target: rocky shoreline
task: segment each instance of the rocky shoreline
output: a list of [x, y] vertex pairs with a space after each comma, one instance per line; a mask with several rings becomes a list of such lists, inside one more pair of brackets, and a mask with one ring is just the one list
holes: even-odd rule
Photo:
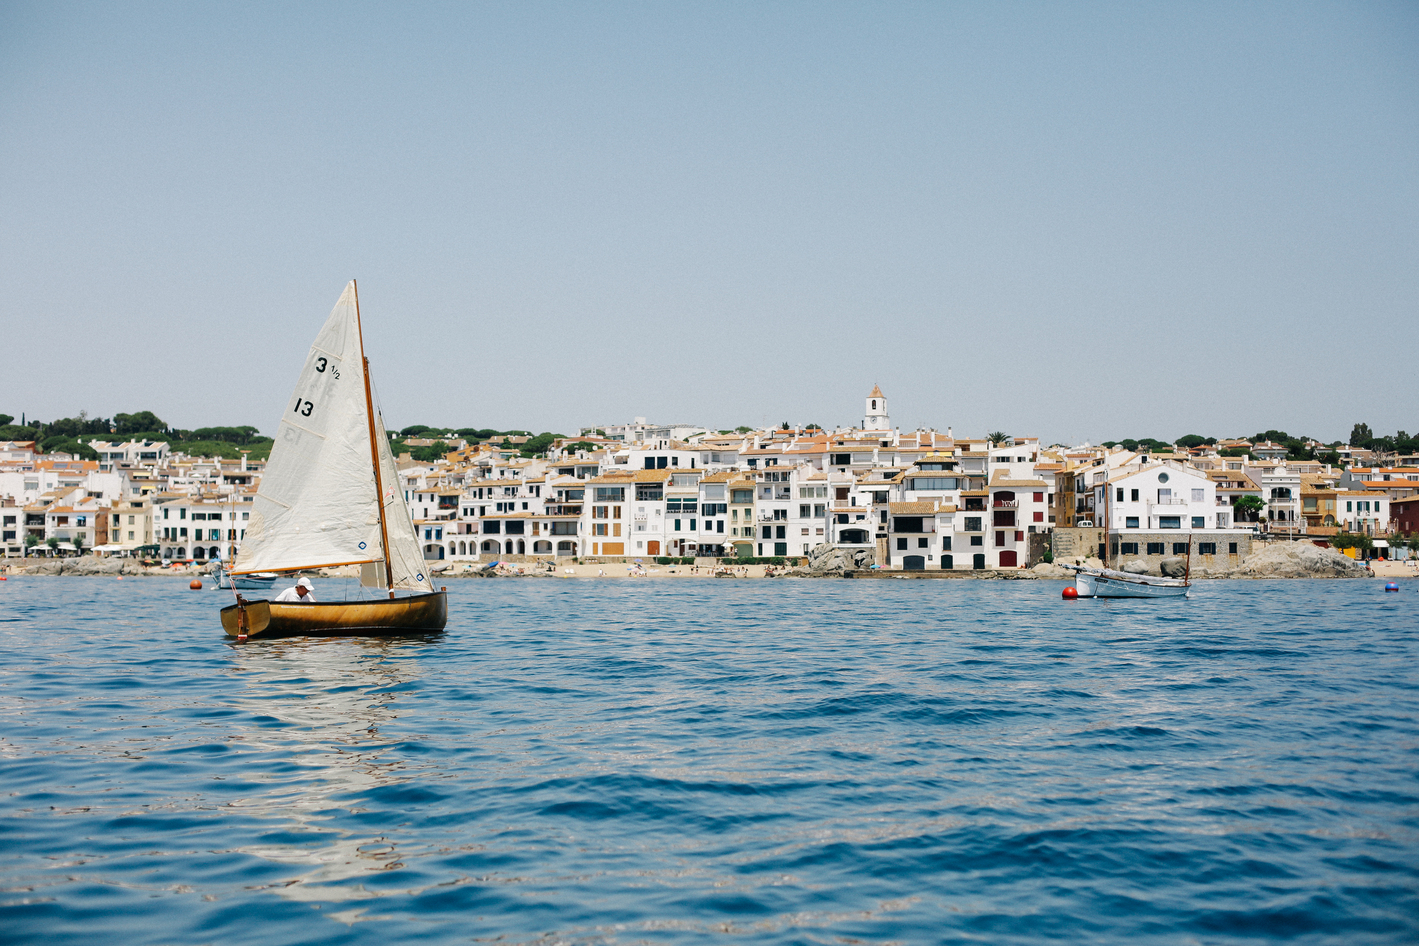
[[[992, 571], [898, 571], [872, 568], [876, 556], [869, 550], [848, 550], [821, 546], [810, 555], [806, 566], [790, 567], [755, 565], [669, 565], [532, 563], [487, 565], [472, 563], [441, 563], [433, 566], [433, 579], [514, 577], [577, 578], [688, 578], [692, 577], [761, 578], [1056, 580], [1071, 578], [1073, 573], [1057, 564], [1040, 563], [1028, 569]], [[1335, 579], [1372, 577], [1372, 571], [1360, 562], [1306, 541], [1268, 544], [1237, 565], [1207, 565], [1194, 561], [1190, 576], [1195, 579]], [[145, 566], [133, 559], [106, 559], [88, 556], [78, 558], [46, 559], [36, 562], [0, 562], [0, 574], [35, 576], [189, 577], [208, 578], [209, 565]], [[1188, 566], [1182, 558], [1164, 559], [1159, 568], [1151, 569], [1140, 560], [1114, 566], [1135, 573], [1182, 577]], [[347, 578], [356, 575], [354, 567], [310, 571], [306, 574], [326, 578]], [[1075, 563], [1100, 566], [1095, 558]]]

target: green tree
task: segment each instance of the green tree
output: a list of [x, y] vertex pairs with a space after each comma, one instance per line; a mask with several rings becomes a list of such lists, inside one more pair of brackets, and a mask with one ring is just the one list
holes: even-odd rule
[[82, 555], [84, 543], [84, 537], [82, 533], [76, 533], [73, 537], [71, 541], [76, 551], [76, 554]]
[[1002, 431], [989, 432], [987, 436], [988, 442], [995, 446], [1003, 445], [1011, 439], [1009, 435]]
[[1264, 501], [1260, 497], [1253, 494], [1244, 494], [1237, 499], [1233, 506], [1238, 520], [1254, 522], [1265, 505]]
[[1349, 441], [1349, 446], [1360, 447], [1367, 447], [1374, 437], [1367, 423], [1356, 423], [1353, 426]]
[[59, 544], [59, 539], [55, 536], [50, 536], [45, 540], [45, 544], [52, 550], [50, 551], [56, 550]]
[[565, 435], [548, 432], [544, 432], [533, 437], [523, 444], [520, 449], [522, 456], [526, 457], [543, 456], [555, 440], [560, 439]]
[[735, 433], [743, 434], [751, 432], [753, 428], [746, 426], [739, 426], [735, 428]]
[[113, 422], [115, 433], [122, 435], [151, 432], [160, 433], [167, 430], [167, 424], [150, 411], [141, 411], [133, 414], [118, 413], [114, 415]]
[[1206, 444], [1215, 443], [1215, 438], [1206, 438], [1197, 434], [1190, 434], [1182, 437], [1177, 440], [1177, 445], [1188, 449], [1192, 449]]
[[12, 415], [0, 413], [0, 427], [7, 426], [11, 424], [14, 419]]
[[404, 428], [399, 431], [399, 436], [402, 438], [417, 437], [425, 432], [434, 429], [427, 425], [422, 425], [416, 424]]
[[579, 441], [565, 445], [565, 450], [571, 453], [579, 451], [593, 451], [598, 449], [597, 445], [587, 441]]
[[28, 551], [40, 543], [40, 539], [34, 533], [26, 533], [24, 540], [25, 553], [28, 557]]
[[790, 423], [787, 421], [782, 421], [779, 429], [785, 431], [792, 429]]
[[440, 440], [427, 446], [416, 447], [411, 450], [411, 458], [417, 462], [426, 463], [432, 463], [441, 459], [452, 449], [450, 445]]

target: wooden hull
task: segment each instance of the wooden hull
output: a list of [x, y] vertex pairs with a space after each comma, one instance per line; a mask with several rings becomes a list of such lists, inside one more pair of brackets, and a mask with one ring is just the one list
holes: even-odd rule
[[440, 591], [390, 599], [328, 603], [275, 602], [260, 600], [226, 607], [221, 610], [222, 626], [228, 635], [239, 639], [301, 635], [363, 635], [438, 631], [444, 629], [447, 619], [447, 592]]

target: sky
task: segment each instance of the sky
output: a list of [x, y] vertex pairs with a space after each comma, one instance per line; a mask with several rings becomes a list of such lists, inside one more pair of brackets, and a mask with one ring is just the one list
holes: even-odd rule
[[0, 412], [43, 418], [152, 410], [174, 427], [250, 424], [273, 431], [313, 338], [349, 278], [357, 278], [371, 370], [387, 423], [563, 432], [635, 418], [709, 426], [860, 423], [865, 395], [880, 383], [895, 425], [1038, 436], [1046, 443], [1250, 434], [1267, 429], [1344, 440], [1357, 420], [1384, 434], [1419, 427], [1419, 6], [1411, 3], [839, 3], [59, 4], [5, 1], [0, 14]]

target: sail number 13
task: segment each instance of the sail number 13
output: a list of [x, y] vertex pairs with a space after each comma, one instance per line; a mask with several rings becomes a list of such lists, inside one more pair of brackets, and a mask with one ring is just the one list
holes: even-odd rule
[[313, 403], [308, 400], [303, 400], [298, 397], [293, 408], [293, 412], [302, 416], [309, 417], [313, 409]]

